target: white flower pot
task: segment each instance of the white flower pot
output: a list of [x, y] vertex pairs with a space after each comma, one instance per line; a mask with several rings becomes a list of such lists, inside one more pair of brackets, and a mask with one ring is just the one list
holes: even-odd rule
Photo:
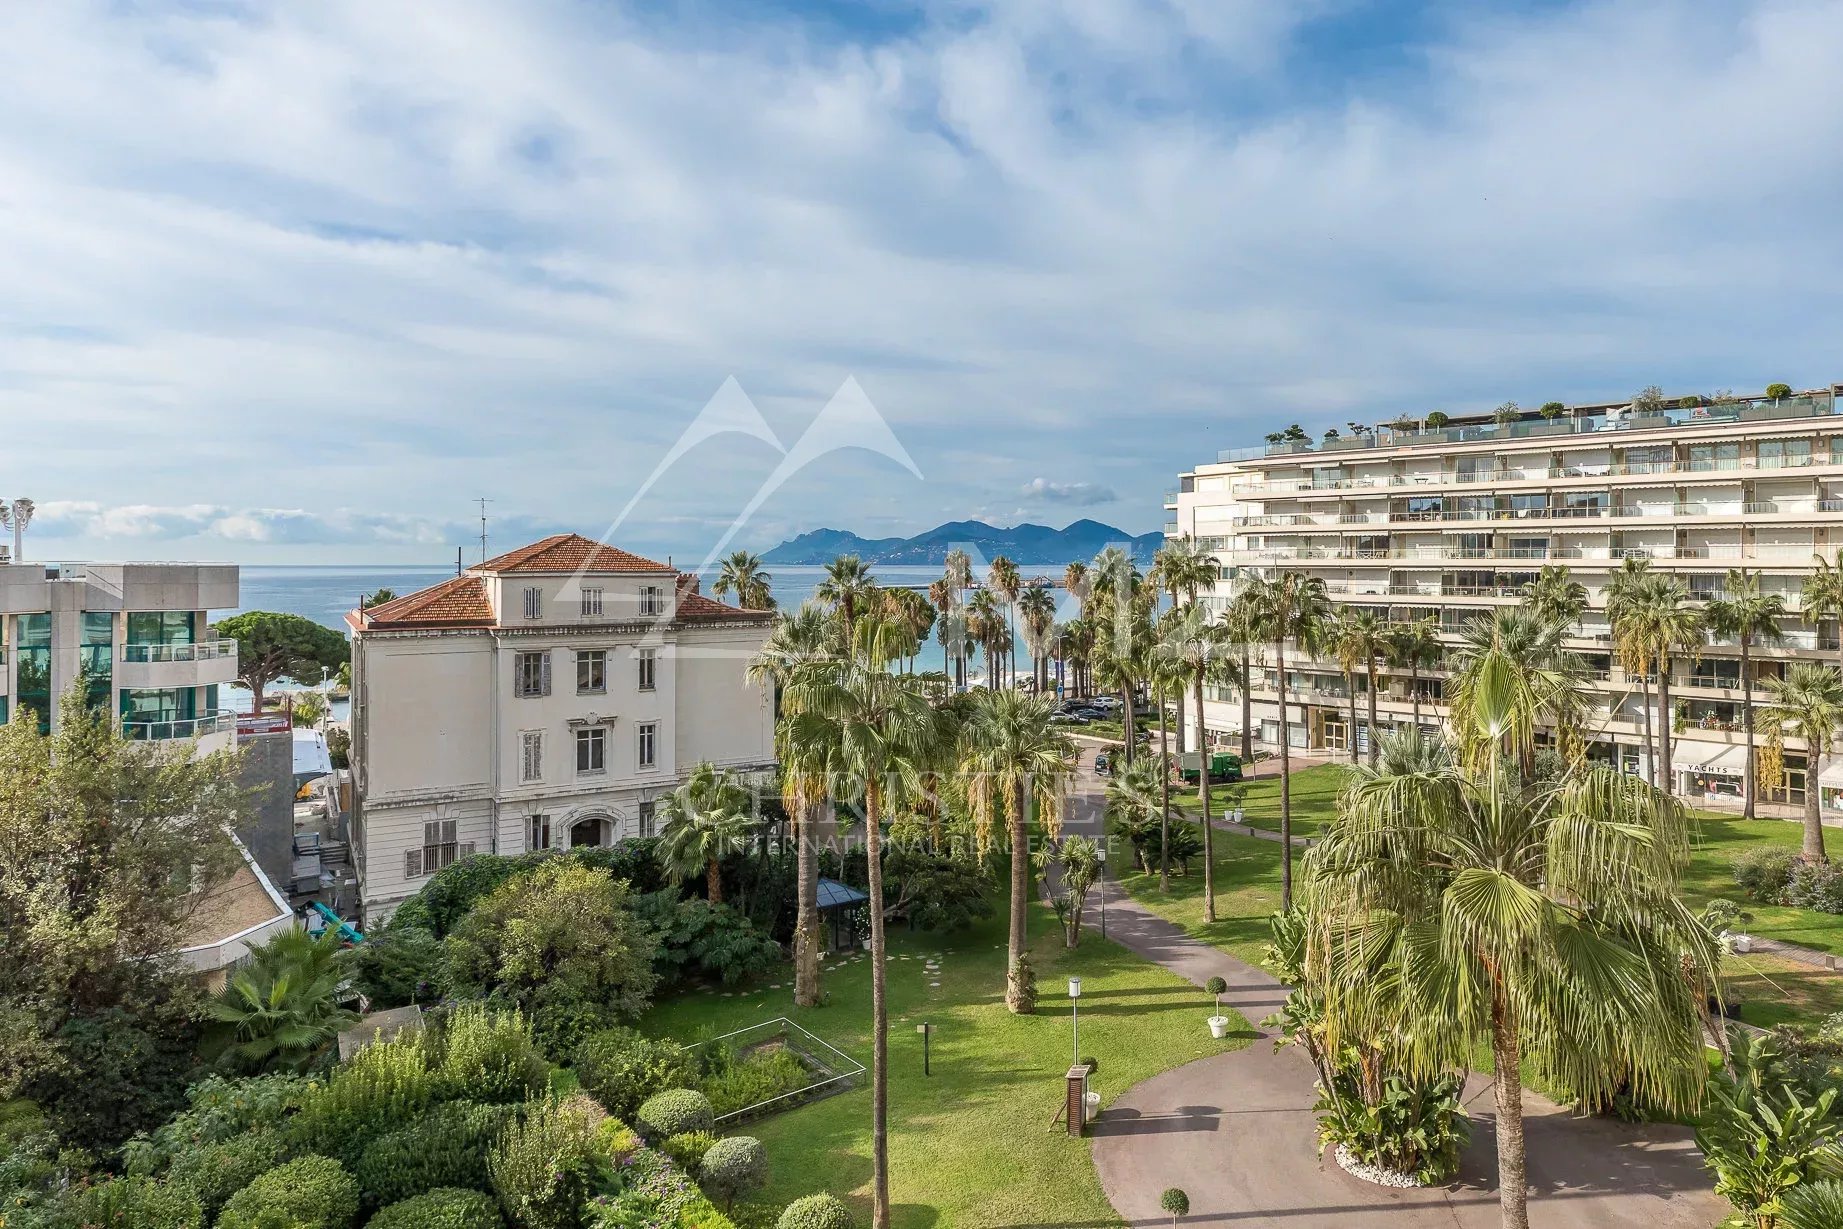
[[1728, 938], [1729, 948], [1733, 953], [1745, 954], [1751, 951], [1752, 941], [1751, 936], [1744, 934], [1731, 934]]
[[1085, 1121], [1092, 1122], [1099, 1113], [1101, 1101], [1101, 1095], [1097, 1092], [1087, 1092], [1083, 1096]]
[[1206, 1022], [1214, 1039], [1221, 1039], [1225, 1037], [1228, 1026], [1230, 1022], [1228, 1017], [1220, 1015], [1214, 1015], [1207, 1018]]

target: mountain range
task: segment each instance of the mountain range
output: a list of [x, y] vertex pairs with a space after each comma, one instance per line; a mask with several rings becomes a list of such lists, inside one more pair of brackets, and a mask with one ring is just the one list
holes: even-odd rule
[[824, 564], [841, 555], [855, 554], [870, 564], [926, 566], [942, 566], [949, 549], [958, 546], [972, 554], [975, 568], [1001, 554], [1022, 566], [1061, 566], [1073, 560], [1089, 561], [1105, 547], [1116, 544], [1141, 562], [1148, 561], [1164, 540], [1160, 532], [1135, 535], [1090, 519], [1080, 519], [1059, 530], [1029, 522], [1004, 529], [976, 520], [952, 521], [911, 537], [868, 539], [846, 530], [821, 527], [786, 541], [761, 554], [767, 565], [811, 566]]

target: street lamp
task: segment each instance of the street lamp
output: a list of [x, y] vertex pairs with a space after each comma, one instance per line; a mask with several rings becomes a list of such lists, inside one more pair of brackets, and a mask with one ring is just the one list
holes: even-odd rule
[[1068, 980], [1068, 992], [1071, 1000], [1072, 1020], [1072, 1039], [1073, 1051], [1072, 1066], [1080, 1066], [1078, 1003], [1082, 987], [1081, 977], [1071, 976]]

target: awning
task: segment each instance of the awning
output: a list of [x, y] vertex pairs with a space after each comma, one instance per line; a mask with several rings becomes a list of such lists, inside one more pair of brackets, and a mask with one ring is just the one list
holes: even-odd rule
[[1843, 788], [1843, 761], [1832, 761], [1819, 772], [1818, 780], [1821, 787], [1836, 788]]
[[1746, 751], [1745, 746], [1724, 746], [1717, 748], [1693, 743], [1677, 742], [1673, 748], [1673, 765], [1676, 771], [1690, 774], [1740, 778], [1745, 775]]
[[829, 878], [820, 878], [817, 885], [816, 904], [820, 910], [866, 902], [870, 898], [865, 894]]

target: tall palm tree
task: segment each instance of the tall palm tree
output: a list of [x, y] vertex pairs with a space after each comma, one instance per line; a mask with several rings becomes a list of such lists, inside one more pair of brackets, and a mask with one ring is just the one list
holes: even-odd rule
[[1649, 647], [1637, 612], [1643, 605], [1645, 587], [1650, 579], [1649, 560], [1642, 557], [1627, 556], [1605, 587], [1604, 606], [1611, 630], [1614, 653], [1623, 673], [1640, 681], [1645, 775], [1654, 786], [1658, 782], [1652, 719], [1650, 663]]
[[1667, 792], [1675, 792], [1672, 756], [1672, 714], [1670, 686], [1674, 660], [1679, 651], [1699, 657], [1706, 635], [1702, 611], [1688, 604], [1687, 586], [1680, 578], [1654, 574], [1639, 582], [1629, 603], [1622, 607], [1627, 635], [1634, 640], [1638, 651], [1653, 669], [1657, 680], [1658, 710], [1659, 779], [1656, 784]]
[[1343, 606], [1335, 610], [1324, 631], [1324, 644], [1337, 660], [1346, 690], [1347, 723], [1346, 750], [1352, 766], [1359, 760], [1359, 743], [1357, 731], [1355, 675], [1362, 658], [1362, 650], [1352, 632], [1352, 619], [1355, 612], [1355, 607]]
[[[1008, 631], [1013, 625], [1014, 608], [1022, 586], [1021, 574], [1015, 563], [1001, 554], [994, 558], [988, 568], [987, 587], [1005, 607], [1005, 621]], [[1015, 684], [1015, 671], [1009, 660], [1010, 650], [1007, 646], [1007, 686]]]
[[1810, 861], [1827, 861], [1827, 856], [1821, 819], [1818, 778], [1821, 758], [1843, 726], [1843, 674], [1834, 668], [1807, 662], [1792, 663], [1782, 678], [1766, 679], [1765, 688], [1770, 697], [1762, 716], [1777, 740], [1787, 730], [1807, 743], [1803, 856]]
[[1737, 640], [1740, 650], [1740, 684], [1743, 694], [1743, 712], [1746, 747], [1743, 818], [1755, 818], [1756, 791], [1754, 678], [1751, 663], [1751, 649], [1756, 644], [1772, 646], [1783, 643], [1785, 636], [1779, 622], [1786, 614], [1784, 599], [1776, 593], [1762, 593], [1757, 576], [1742, 569], [1731, 569], [1725, 577], [1723, 596], [1709, 602], [1704, 611], [1711, 634]]
[[1018, 607], [1019, 626], [1032, 659], [1033, 677], [1039, 696], [1047, 691], [1047, 653], [1050, 642], [1050, 634], [1055, 625], [1055, 600], [1046, 587], [1033, 586], [1022, 593]]
[[[790, 723], [777, 720], [775, 737], [781, 768], [782, 795], [796, 841], [797, 897], [795, 941], [795, 1004], [815, 1007], [821, 1000], [820, 977], [821, 929], [817, 906], [818, 856], [815, 827], [825, 803], [831, 766], [821, 748], [796, 745], [789, 739]], [[834, 662], [844, 649], [838, 626], [819, 603], [809, 600], [793, 612], [780, 612], [760, 654], [750, 662], [746, 673], [751, 683], [773, 682], [782, 702], [778, 711], [786, 713], [787, 687], [802, 669]]]
[[1408, 622], [1395, 624], [1392, 630], [1390, 660], [1394, 668], [1408, 670], [1410, 679], [1413, 721], [1416, 727], [1420, 726], [1422, 699], [1419, 685], [1421, 671], [1439, 664], [1442, 654], [1442, 645], [1437, 632], [1437, 619], [1432, 615]]
[[959, 610], [958, 596], [945, 577], [929, 583], [928, 598], [936, 613], [935, 632], [943, 651], [943, 671], [951, 683], [958, 683], [954, 676], [953, 657], [956, 636], [963, 635], [963, 622], [958, 620]]
[[753, 610], [773, 610], [776, 604], [771, 591], [772, 576], [764, 570], [761, 558], [757, 555], [744, 550], [736, 550], [723, 560], [712, 590], [718, 597], [725, 597], [734, 592], [739, 606]]
[[915, 676], [890, 673], [889, 663], [910, 650], [908, 631], [871, 616], [856, 625], [849, 653], [831, 661], [810, 663], [797, 670], [787, 689], [789, 741], [794, 747], [830, 749], [814, 753], [835, 769], [833, 776], [862, 808], [865, 824], [872, 968], [873, 1032], [873, 1227], [889, 1229], [888, 1122], [888, 1007], [881, 827], [889, 808], [904, 797], [921, 793], [923, 775], [938, 759], [947, 724], [941, 712], [930, 706]]
[[[970, 555], [960, 548], [952, 548], [945, 554], [943, 580], [952, 594], [952, 605], [962, 612], [961, 624], [965, 624], [966, 592], [973, 582]], [[956, 687], [963, 690], [966, 684], [965, 669], [968, 640], [963, 634], [956, 649]]]
[[1716, 983], [1719, 945], [1679, 897], [1690, 853], [1690, 820], [1683, 808], [1661, 792], [1608, 766], [1578, 764], [1552, 788], [1525, 791], [1514, 784], [1515, 763], [1532, 745], [1534, 725], [1516, 660], [1494, 648], [1480, 665], [1470, 716], [1482, 729], [1509, 734], [1481, 741], [1482, 755], [1465, 766], [1413, 729], [1390, 736], [1377, 766], [1357, 769], [1337, 818], [1309, 859], [1309, 959], [1327, 965], [1326, 1023], [1330, 1047], [1368, 1026], [1345, 1009], [1363, 1003], [1377, 968], [1390, 967], [1410, 1028], [1401, 1035], [1408, 1063], [1423, 1075], [1461, 1069], [1475, 1048], [1488, 1045], [1494, 1058], [1499, 1199], [1505, 1229], [1529, 1227], [1521, 1064], [1527, 1060], [1546, 1078], [1604, 1106], [1623, 1081], [1669, 1109], [1693, 1106], [1705, 1077], [1700, 1006]]
[[1079, 561], [1072, 561], [1066, 565], [1063, 580], [1064, 589], [1078, 602], [1078, 617], [1086, 617], [1086, 603], [1090, 590], [1090, 579], [1088, 565]]
[[[1197, 731], [1202, 732], [1205, 684], [1234, 676], [1232, 644], [1221, 627], [1212, 621], [1206, 608], [1193, 601], [1173, 610], [1161, 623], [1157, 656], [1167, 661], [1173, 677], [1190, 691]], [[1200, 736], [1199, 741], [1199, 793], [1204, 850], [1204, 918], [1206, 922], [1216, 921], [1213, 872], [1213, 830], [1210, 812], [1209, 750]]]
[[1588, 607], [1589, 597], [1585, 586], [1573, 579], [1566, 565], [1543, 565], [1534, 580], [1524, 585], [1522, 591], [1530, 608], [1543, 618], [1568, 626], [1576, 624]]
[[1095, 643], [1095, 626], [1090, 619], [1084, 617], [1067, 622], [1062, 631], [1062, 649], [1068, 669], [1071, 695], [1083, 696], [1089, 694], [1089, 675]]
[[[1130, 764], [1136, 756], [1137, 730], [1136, 706], [1139, 689], [1147, 678], [1153, 639], [1149, 610], [1136, 591], [1121, 590], [1122, 595], [1097, 606], [1094, 653], [1096, 683], [1113, 691], [1122, 700], [1123, 740], [1122, 762]], [[1137, 582], [1136, 573], [1130, 579]]]
[[817, 597], [831, 606], [842, 621], [848, 642], [853, 636], [857, 619], [874, 597], [877, 587], [869, 567], [858, 555], [839, 556], [826, 566], [824, 575], [816, 590]]
[[[1156, 551], [1147, 581], [1165, 592], [1173, 609], [1183, 601], [1195, 602], [1203, 590], [1213, 587], [1221, 572], [1213, 553], [1203, 548], [1197, 539], [1189, 535], [1168, 540]], [[1180, 747], [1185, 743], [1184, 709], [1179, 705], [1178, 736]], [[1196, 739], [1199, 750], [1203, 749], [1205, 738], [1200, 728]]]
[[[905, 587], [881, 590], [884, 606], [882, 616], [905, 626], [914, 642], [917, 651], [925, 642], [936, 621], [937, 615], [935, 607], [921, 591]], [[914, 662], [911, 657], [907, 667], [912, 671]]]
[[1805, 580], [1801, 589], [1800, 608], [1802, 619], [1820, 631], [1823, 619], [1833, 619], [1838, 625], [1838, 666], [1843, 669], [1843, 562], [1831, 562], [1818, 555], [1816, 561], [1817, 571]]
[[726, 854], [745, 850], [760, 824], [751, 810], [750, 792], [736, 777], [706, 761], [696, 765], [683, 783], [659, 801], [661, 821], [658, 855], [662, 867], [674, 883], [703, 873], [710, 903], [722, 903], [721, 860]]
[[1034, 817], [1046, 837], [1054, 837], [1060, 828], [1063, 798], [1076, 750], [1073, 742], [1050, 721], [1055, 705], [1046, 697], [989, 688], [977, 695], [970, 717], [962, 731], [958, 767], [966, 786], [975, 834], [981, 848], [987, 848], [997, 831], [1009, 833], [1011, 886], [1006, 1001], [1012, 1013], [1024, 1014], [1033, 1010], [1034, 994], [1021, 977], [1027, 949], [1027, 922], [1030, 893], [1030, 829]]
[[1368, 608], [1349, 608], [1350, 612], [1342, 631], [1365, 671], [1367, 691], [1367, 715], [1369, 734], [1369, 762], [1373, 765], [1377, 760], [1380, 735], [1378, 719], [1378, 703], [1380, 684], [1379, 665], [1386, 660], [1390, 649], [1391, 625], [1385, 617]]
[[1259, 639], [1255, 606], [1249, 596], [1249, 587], [1244, 584], [1232, 598], [1222, 620], [1226, 635], [1239, 646], [1241, 683], [1238, 688], [1241, 704], [1241, 723], [1240, 754], [1244, 764], [1251, 764], [1253, 757], [1253, 722], [1252, 715], [1253, 645]]
[[[1544, 728], [1561, 731], [1578, 727], [1586, 675], [1582, 657], [1566, 647], [1566, 628], [1525, 608], [1499, 608], [1468, 621], [1461, 630], [1447, 697], [1452, 723], [1462, 750], [1474, 764], [1495, 747], [1500, 751], [1514, 747], [1514, 764], [1523, 783], [1535, 779], [1534, 755], [1538, 734]], [[1511, 714], [1517, 724], [1504, 726], [1505, 713], [1486, 702], [1508, 691], [1520, 702]]]
[[1286, 571], [1251, 582], [1248, 592], [1251, 624], [1258, 636], [1274, 648], [1278, 675], [1281, 775], [1282, 910], [1292, 908], [1293, 864], [1290, 774], [1290, 731], [1284, 646], [1290, 639], [1302, 653], [1311, 654], [1318, 648], [1332, 610], [1322, 578]]

